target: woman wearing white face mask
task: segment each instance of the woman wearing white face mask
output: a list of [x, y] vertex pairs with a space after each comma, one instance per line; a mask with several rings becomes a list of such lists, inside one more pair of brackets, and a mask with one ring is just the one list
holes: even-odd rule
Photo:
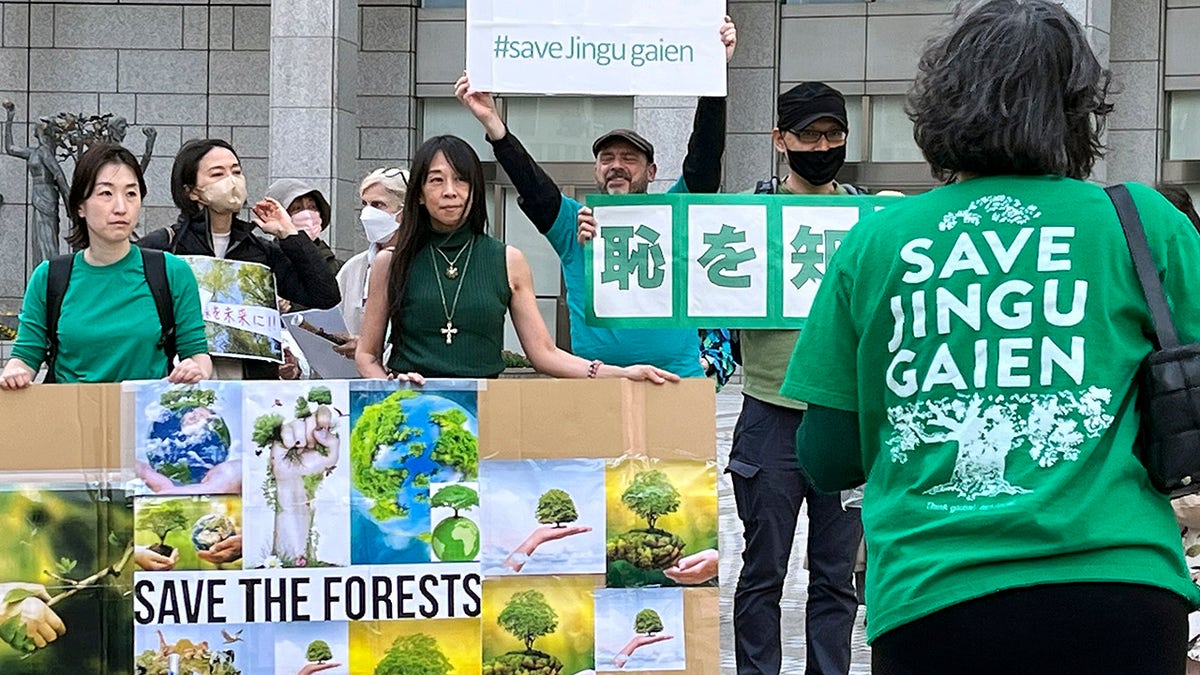
[[[264, 239], [253, 234], [254, 225], [237, 217], [246, 200], [245, 180], [237, 154], [228, 142], [218, 139], [204, 139], [185, 142], [176, 156], [172, 171], [171, 190], [174, 203], [181, 211], [174, 226], [152, 232], [137, 242], [139, 246], [164, 250], [180, 255], [200, 255], [268, 265], [274, 274], [277, 294], [282, 298], [308, 307], [326, 309], [336, 306], [340, 299], [335, 278], [309, 236], [299, 231], [285, 209], [275, 200], [265, 199], [254, 206], [255, 224], [274, 239]], [[278, 379], [278, 366], [268, 362], [242, 361], [242, 376], [246, 379]], [[222, 377], [233, 377], [222, 368]]]
[[346, 326], [350, 333], [350, 341], [334, 350], [348, 358], [353, 359], [357, 345], [365, 305], [370, 268], [379, 251], [394, 247], [398, 239], [402, 207], [407, 191], [408, 171], [397, 168], [381, 168], [373, 171], [364, 178], [360, 185], [360, 196], [363, 207], [360, 218], [368, 243], [368, 249], [349, 259], [338, 273], [337, 280], [342, 299], [340, 307]]

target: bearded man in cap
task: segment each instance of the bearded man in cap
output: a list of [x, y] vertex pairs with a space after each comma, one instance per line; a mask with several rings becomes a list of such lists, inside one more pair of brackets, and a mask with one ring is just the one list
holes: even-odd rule
[[[781, 666], [780, 602], [801, 503], [807, 501], [808, 528], [807, 561], [809, 580], [805, 618], [806, 674], [811, 675], [847, 674], [850, 663], [850, 639], [858, 604], [853, 585], [854, 564], [862, 532], [860, 510], [844, 508], [839, 494], [818, 494], [800, 468], [795, 451], [796, 430], [803, 415], [803, 404], [780, 395], [780, 388], [800, 332], [793, 330], [742, 330], [740, 338], [744, 401], [734, 432], [729, 464], [738, 514], [744, 525], [743, 565], [734, 596], [734, 624], [737, 673], [741, 675], [779, 675]], [[843, 95], [823, 83], [807, 82], [788, 90], [778, 98], [778, 123], [772, 134], [775, 150], [786, 155], [790, 171], [782, 181], [775, 177], [759, 183], [755, 192], [806, 195], [861, 194], [861, 189], [834, 181], [845, 160], [848, 125]]]
[[[685, 377], [705, 377], [706, 370], [701, 361], [701, 342], [695, 329], [610, 329], [586, 325], [584, 310], [586, 294], [584, 252], [576, 232], [578, 214], [586, 209], [576, 200], [565, 196], [501, 120], [491, 93], [472, 90], [466, 73], [456, 83], [455, 94], [482, 124], [497, 160], [517, 188], [521, 210], [547, 239], [560, 258], [566, 288], [571, 330], [571, 351], [582, 358], [619, 366], [647, 363]], [[609, 194], [644, 194], [656, 175], [653, 144], [631, 129], [615, 129], [597, 138], [592, 147], [595, 158], [595, 179], [599, 191]], [[726, 98], [700, 97], [681, 177], [669, 192], [716, 192], [720, 185], [721, 163], [725, 141]], [[728, 16], [719, 31], [729, 61], [736, 42], [735, 27]], [[718, 359], [709, 358], [706, 363], [711, 364]]]

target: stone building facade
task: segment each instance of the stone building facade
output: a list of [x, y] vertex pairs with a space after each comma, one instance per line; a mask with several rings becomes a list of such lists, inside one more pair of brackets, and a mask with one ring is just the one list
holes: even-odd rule
[[[323, 189], [335, 205], [331, 243], [347, 256], [365, 244], [356, 219], [358, 178], [378, 166], [404, 166], [423, 137], [454, 132], [471, 140], [489, 167], [489, 204], [495, 233], [525, 250], [533, 265], [540, 307], [561, 338], [567, 331], [555, 256], [519, 212], [511, 186], [495, 166], [478, 125], [453, 98], [452, 84], [465, 66], [465, 0], [123, 0], [73, 2], [0, 0], [0, 97], [16, 102], [19, 146], [33, 143], [28, 119], [65, 112], [124, 115], [131, 124], [126, 142], [140, 154], [145, 125], [159, 130], [141, 228], [150, 230], [174, 222], [168, 182], [172, 157], [184, 140], [212, 135], [230, 140], [242, 157], [252, 198], [277, 177], [307, 178]], [[769, 139], [777, 93], [801, 80], [820, 79], [835, 85], [848, 96], [852, 127], [845, 178], [869, 187], [919, 191], [933, 185], [903, 112], [903, 99], [925, 37], [947, 18], [953, 3], [946, 0], [827, 0], [823, 1], [729, 0], [728, 10], [738, 24], [739, 45], [729, 70], [729, 120], [724, 183], [727, 190], [745, 190], [778, 169]], [[1200, 53], [1191, 47], [1200, 27], [1200, 0], [1068, 0], [1064, 3], [1084, 22], [1100, 55], [1116, 75], [1116, 108], [1108, 127], [1109, 156], [1097, 169], [1096, 180], [1200, 181]], [[511, 96], [500, 99], [508, 124], [571, 194], [592, 190], [590, 143], [602, 130], [632, 125], [656, 144], [660, 190], [678, 178], [695, 100], [669, 97], [600, 98]], [[22, 160], [0, 157], [0, 311], [16, 311], [32, 266], [27, 235], [29, 183]]]

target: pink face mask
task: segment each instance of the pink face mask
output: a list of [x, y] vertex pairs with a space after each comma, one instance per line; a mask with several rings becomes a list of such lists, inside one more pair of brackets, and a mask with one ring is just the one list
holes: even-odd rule
[[298, 230], [305, 232], [312, 240], [318, 239], [322, 230], [322, 220], [319, 213], [313, 210], [303, 210], [291, 216], [292, 221]]

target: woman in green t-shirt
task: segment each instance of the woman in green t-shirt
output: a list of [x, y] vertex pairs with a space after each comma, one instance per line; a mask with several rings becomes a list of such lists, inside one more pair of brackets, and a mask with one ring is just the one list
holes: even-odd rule
[[[536, 304], [530, 267], [521, 251], [486, 235], [487, 220], [483, 168], [474, 150], [461, 138], [447, 135], [430, 138], [418, 150], [412, 164], [399, 239], [394, 251], [380, 251], [372, 267], [360, 339], [355, 359], [363, 377], [389, 377], [421, 383], [425, 377], [492, 378], [505, 369], [502, 357], [505, 313], [509, 313], [525, 353], [537, 371], [560, 378], [623, 377], [660, 383], [679, 377], [648, 365], [618, 367], [580, 358], [558, 348], [547, 329]], [[388, 363], [382, 363], [385, 338], [393, 345]]]
[[[952, 183], [898, 203], [859, 221], [833, 256], [789, 366], [781, 393], [810, 405], [795, 439], [800, 462], [817, 487], [829, 492], [865, 484], [862, 514], [868, 554], [866, 599], [873, 674], [1088, 673], [1177, 675], [1185, 671], [1187, 611], [1200, 597], [1187, 572], [1168, 498], [1154, 490], [1134, 453], [1138, 431], [1136, 372], [1153, 346], [1147, 336], [1153, 325], [1114, 206], [1100, 186], [1085, 181], [1100, 153], [1109, 79], [1075, 17], [1051, 0], [988, 0], [960, 7], [949, 30], [929, 43], [907, 102], [916, 140], [936, 174]], [[1147, 186], [1130, 185], [1183, 342], [1200, 338], [1200, 237], [1187, 219]]]
[[[127, 150], [117, 145], [96, 144], [81, 156], [76, 165], [67, 206], [72, 226], [67, 242], [80, 250], [74, 256], [57, 326], [58, 354], [49, 365], [57, 382], [110, 382], [167, 377], [173, 383], [195, 383], [210, 376], [212, 369], [206, 341], [197, 285], [190, 268], [180, 259], [165, 253], [165, 268], [174, 314], [178, 362], [173, 364], [160, 343], [162, 326], [140, 253], [130, 242], [147, 188], [137, 159]], [[26, 290], [14, 352], [0, 376], [0, 389], [19, 389], [30, 385], [43, 362], [48, 360], [47, 291], [49, 260], [36, 267]]]

